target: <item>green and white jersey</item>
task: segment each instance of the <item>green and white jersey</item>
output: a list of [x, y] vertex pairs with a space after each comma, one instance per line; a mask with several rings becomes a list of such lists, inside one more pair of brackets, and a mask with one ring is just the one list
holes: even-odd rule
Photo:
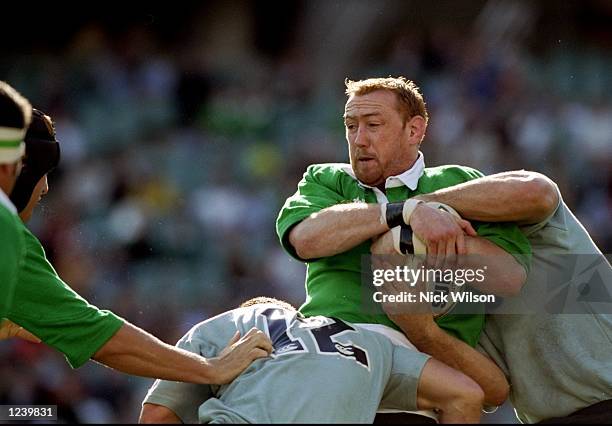
[[25, 256], [25, 245], [21, 229], [21, 221], [17, 215], [16, 209], [4, 192], [0, 189], [0, 319], [6, 316], [13, 303], [14, 291], [18, 278], [18, 272]]
[[[504, 370], [511, 384], [511, 399], [520, 420], [529, 424], [553, 417], [565, 416], [600, 401], [612, 399], [612, 315], [599, 311], [597, 301], [580, 300], [580, 305], [587, 313], [574, 313], [560, 314], [538, 313], [523, 315], [489, 315], [480, 342], [481, 348]], [[526, 300], [542, 300], [541, 291], [552, 291], [560, 295], [568, 295], [574, 282], [564, 273], [551, 280], [557, 271], [563, 271], [567, 267], [558, 262], [571, 262], [573, 255], [589, 255], [589, 263], [602, 254], [584, 228], [564, 203], [559, 193], [560, 202], [555, 212], [542, 223], [521, 228], [531, 243], [533, 252], [531, 271], [522, 290], [522, 297], [508, 302], [519, 304]], [[608, 294], [612, 296], [612, 268], [601, 256], [598, 272]], [[511, 306], [519, 313], [522, 306]]]
[[227, 312], [197, 325], [181, 338], [177, 346], [206, 357], [216, 357], [238, 329], [243, 335], [253, 327], [266, 331], [273, 342], [274, 350], [272, 357], [257, 360], [229, 385], [217, 386], [201, 385], [157, 380], [149, 391], [143, 403], [151, 403], [164, 406], [172, 410], [186, 423], [343, 423], [372, 423], [379, 403], [382, 409], [416, 410], [418, 379], [429, 356], [394, 344], [386, 337], [339, 320], [320, 316], [306, 318], [297, 312], [283, 309], [273, 304], [260, 304]]
[[[306, 300], [299, 310], [306, 316], [323, 315], [335, 317], [354, 323], [377, 323], [399, 329], [385, 314], [379, 306], [374, 307], [378, 313], [364, 309], [362, 304], [361, 271], [362, 256], [369, 255], [371, 242], [367, 241], [350, 250], [330, 257], [308, 261], [306, 281]], [[277, 233], [284, 248], [293, 257], [301, 261], [289, 241], [289, 233], [294, 226], [314, 213], [337, 204], [357, 202], [381, 203], [375, 189], [362, 185], [352, 174], [350, 164], [319, 164], [309, 166], [294, 195], [287, 199], [277, 219]], [[422, 159], [422, 154], [414, 167], [405, 173], [414, 184], [410, 187], [405, 185], [395, 185], [386, 188], [386, 199], [391, 202], [403, 201], [420, 194], [425, 194], [484, 176], [480, 172], [467, 167], [451, 165], [429, 168], [422, 167], [417, 174], [413, 173]], [[480, 236], [489, 240], [513, 255], [528, 269], [530, 250], [529, 242], [514, 223], [472, 223]], [[449, 314], [435, 320], [441, 328], [472, 346], [476, 345], [484, 323], [484, 308], [475, 305], [465, 312], [482, 312], [482, 314], [462, 315]]]

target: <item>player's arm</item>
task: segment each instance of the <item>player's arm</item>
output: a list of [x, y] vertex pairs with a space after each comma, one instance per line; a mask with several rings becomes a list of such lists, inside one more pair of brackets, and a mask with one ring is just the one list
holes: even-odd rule
[[380, 221], [381, 210], [378, 204], [353, 203], [349, 204], [341, 204], [333, 206], [312, 214], [294, 227], [289, 234], [289, 241], [301, 259], [313, 259], [331, 256], [347, 251], [371, 238], [389, 230], [388, 226]]
[[250, 332], [237, 342], [230, 353], [216, 359], [205, 359], [170, 346], [142, 330], [126, 322], [112, 313], [91, 305], [61, 280], [44, 255], [43, 249], [35, 238], [30, 235], [26, 241], [29, 246], [27, 260], [28, 267], [23, 270], [14, 292], [14, 300], [7, 318], [65, 355], [73, 368], [79, 367], [92, 358], [124, 373], [173, 380], [184, 380], [201, 383], [228, 383], [255, 359], [266, 356], [273, 350], [269, 339], [261, 332]]
[[[542, 221], [554, 213], [560, 201], [557, 185], [545, 175], [535, 172], [521, 170], [500, 173], [475, 179], [461, 184], [416, 197], [425, 201], [436, 201], [452, 206], [463, 218], [485, 222], [516, 222], [522, 224], [534, 224]], [[424, 210], [415, 214], [423, 215], [421, 221], [427, 221], [426, 215], [432, 213]]]
[[267, 336], [262, 332], [254, 328], [241, 338], [238, 334], [230, 343], [231, 348], [218, 357], [212, 358], [205, 358], [190, 352], [168, 345], [143, 330], [126, 322], [116, 334], [95, 353], [93, 359], [109, 367], [128, 374], [184, 382], [204, 384], [224, 384], [230, 382], [252, 363], [256, 359], [266, 357], [272, 352], [272, 346]]
[[[404, 208], [405, 202], [386, 204], [382, 210], [380, 204], [370, 203], [347, 203], [346, 197], [340, 194], [342, 185], [337, 181], [337, 176], [329, 165], [317, 165], [309, 167], [298, 187], [298, 191], [286, 201], [277, 220], [277, 230], [281, 243], [290, 255], [301, 260], [309, 260], [331, 256], [347, 251], [368, 240], [383, 233], [398, 224], [409, 223], [409, 208]], [[459, 219], [445, 222], [441, 232], [445, 235], [450, 234], [458, 238], [465, 232], [476, 235], [468, 221]]]
[[[470, 282], [471, 286], [488, 294], [493, 294], [505, 297], [518, 295], [527, 277], [527, 272], [524, 266], [510, 253], [494, 243], [482, 237], [476, 237], [464, 236], [465, 255], [460, 258], [462, 268], [468, 270], [480, 269], [486, 266], [486, 273], [482, 282], [476, 281]], [[394, 246], [393, 235], [389, 230], [372, 244], [371, 251], [372, 255], [398, 255]]]
[[164, 406], [150, 403], [144, 403], [140, 414], [139, 423], [144, 424], [181, 424], [182, 422], [180, 418], [170, 409]]
[[24, 340], [40, 344], [41, 340], [28, 331], [7, 319], [0, 319], [0, 340], [8, 339], [13, 338], [20, 338]]
[[393, 353], [393, 360], [392, 367], [379, 408], [390, 410], [412, 411], [419, 410], [438, 410], [440, 423], [478, 423], [480, 418], [483, 404], [484, 394], [481, 388], [476, 382], [459, 371], [421, 352], [395, 345]]
[[[214, 395], [211, 386], [198, 384], [164, 380], [157, 379], [152, 385], [144, 399], [139, 423], [198, 423], [198, 407]], [[214, 330], [208, 329], [208, 325], [204, 322], [195, 326], [177, 342], [176, 347], [194, 355], [202, 355], [210, 358], [214, 356], [221, 357], [231, 350], [232, 346], [236, 344], [239, 333], [235, 334], [225, 349], [219, 351], [217, 347], [206, 340], [207, 336], [213, 336]]]
[[415, 315], [398, 314], [389, 316], [402, 330], [413, 344], [422, 352], [429, 354], [438, 360], [470, 377], [484, 390], [484, 405], [499, 406], [507, 399], [509, 392], [509, 385], [502, 371], [497, 367], [493, 361], [467, 344], [442, 330], [434, 321], [432, 315]]

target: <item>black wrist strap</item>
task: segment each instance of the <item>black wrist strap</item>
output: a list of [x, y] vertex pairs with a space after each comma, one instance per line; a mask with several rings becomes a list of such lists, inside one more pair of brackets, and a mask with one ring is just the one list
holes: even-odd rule
[[400, 242], [399, 246], [401, 253], [406, 254], [414, 254], [414, 247], [412, 237], [413, 239], [413, 232], [410, 226], [405, 224], [401, 226], [400, 233]]
[[386, 220], [387, 226], [391, 229], [397, 226], [404, 225], [403, 214], [403, 210], [404, 202], [397, 202], [395, 203], [387, 203], [386, 210]]

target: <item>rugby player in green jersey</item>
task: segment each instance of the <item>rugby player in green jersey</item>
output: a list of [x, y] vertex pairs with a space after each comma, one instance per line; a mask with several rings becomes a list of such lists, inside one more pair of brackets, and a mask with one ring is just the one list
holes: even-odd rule
[[414, 201], [414, 197], [481, 177], [481, 173], [468, 167], [456, 166], [425, 167], [424, 157], [419, 149], [426, 132], [428, 116], [424, 101], [416, 85], [403, 78], [380, 78], [346, 83], [348, 99], [345, 107], [344, 120], [351, 164], [319, 164], [308, 167], [296, 193], [285, 202], [277, 221], [277, 232], [283, 246], [294, 258], [307, 262], [306, 299], [300, 310], [304, 315], [325, 315], [368, 326], [384, 334], [391, 329], [400, 329], [408, 334], [412, 327], [424, 328], [440, 342], [452, 341], [454, 350], [432, 354], [436, 358], [468, 375], [483, 388], [486, 405], [499, 405], [507, 397], [508, 387], [502, 373], [491, 360], [474, 349], [484, 325], [484, 308], [475, 307], [473, 315], [446, 315], [435, 322], [431, 315], [407, 315], [411, 320], [393, 322], [380, 308], [379, 315], [365, 312], [362, 304], [361, 257], [371, 253], [386, 253], [387, 247], [382, 243], [371, 244], [395, 226], [410, 226], [415, 234], [426, 243], [429, 255], [441, 259], [454, 255], [477, 254], [500, 260], [493, 268], [489, 268], [485, 285], [488, 291], [495, 287], [511, 294], [522, 287], [529, 267], [530, 245], [525, 237], [513, 223], [472, 223], [441, 213], [445, 225], [434, 235], [427, 234], [422, 218], [430, 207]]
[[[91, 305], [62, 281], [46, 258], [43, 248], [38, 240], [25, 226], [17, 214], [17, 209], [7, 195], [21, 190], [13, 196], [27, 216], [46, 189], [46, 175], [57, 163], [59, 154], [53, 126], [49, 117], [39, 112], [35, 112], [33, 123], [25, 134], [33, 114], [30, 104], [5, 82], [0, 83], [0, 236], [0, 319], [6, 318], [13, 323], [2, 322], [0, 336], [9, 337], [20, 332], [13, 324], [20, 326], [50, 346], [63, 353], [74, 369], [91, 359], [128, 374], [198, 383], [227, 383], [242, 372], [254, 360], [268, 355], [272, 349], [269, 338], [258, 330], [250, 330], [244, 335], [231, 341], [229, 349], [218, 358], [203, 358], [169, 345], [111, 313]], [[16, 182], [25, 149], [26, 158], [23, 173]]]

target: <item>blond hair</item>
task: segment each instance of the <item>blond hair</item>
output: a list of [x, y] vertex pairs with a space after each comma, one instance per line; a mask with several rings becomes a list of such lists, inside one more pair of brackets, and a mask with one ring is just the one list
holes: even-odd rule
[[399, 101], [400, 108], [406, 115], [406, 120], [418, 115], [424, 118], [426, 123], [428, 120], [428, 114], [425, 103], [419, 89], [413, 81], [409, 80], [401, 76], [400, 77], [372, 78], [354, 81], [345, 78], [346, 96], [361, 96], [379, 90], [387, 90], [396, 94]]
[[249, 307], [254, 305], [263, 304], [274, 304], [278, 306], [287, 310], [294, 311], [297, 309], [287, 302], [270, 297], [260, 296], [248, 300], [242, 303], [239, 308]]

